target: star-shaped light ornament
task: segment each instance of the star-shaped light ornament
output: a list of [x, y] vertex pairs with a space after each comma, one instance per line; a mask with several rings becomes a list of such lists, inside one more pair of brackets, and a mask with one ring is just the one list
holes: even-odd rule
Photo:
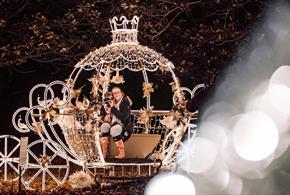
[[160, 160], [165, 158], [163, 157], [165, 157], [163, 153], [159, 152], [156, 152], [152, 154], [149, 158], [152, 160]]
[[69, 78], [65, 80], [67, 85], [71, 88], [73, 85], [73, 79]]
[[115, 77], [114, 75], [111, 81], [112, 83], [119, 84], [123, 84], [125, 82], [123, 76], [120, 76], [119, 74], [119, 70], [117, 70], [116, 73]]
[[179, 82], [178, 78], [176, 82], [174, 81], [170, 83], [168, 84], [170, 84], [172, 88], [172, 92], [173, 92], [177, 91], [180, 85], [180, 80]]
[[109, 68], [110, 67], [108, 67], [104, 75], [100, 74], [99, 75], [99, 83], [103, 90], [108, 88], [110, 84], [110, 72], [111, 72]]
[[94, 97], [98, 97], [98, 94], [101, 90], [100, 89], [99, 76], [97, 75], [92, 75], [94, 76], [88, 79], [92, 84], [92, 88], [90, 93], [93, 94]]
[[42, 135], [43, 131], [43, 128], [41, 122], [34, 122], [33, 124], [32, 122], [33, 131], [36, 133], [41, 133]]
[[76, 105], [77, 109], [81, 110], [85, 110], [89, 107], [90, 103], [90, 102], [85, 96], [82, 102], [77, 100], [76, 103]]
[[62, 102], [58, 97], [54, 98], [53, 99], [53, 107], [56, 108], [60, 106]]
[[176, 111], [172, 111], [174, 112], [171, 112], [171, 114], [173, 118], [173, 120], [178, 121], [183, 117], [182, 113]]
[[138, 118], [138, 123], [143, 124], [144, 124], [144, 131], [145, 129], [144, 133], [149, 133], [149, 125], [150, 119], [153, 115], [153, 106], [150, 106], [150, 107], [146, 109], [144, 108], [140, 110], [140, 116]]
[[40, 155], [40, 158], [38, 158], [38, 163], [42, 165], [44, 165], [51, 164], [52, 156], [44, 155]]
[[168, 66], [164, 65], [160, 65], [159, 68], [159, 69], [162, 73], [163, 74], [168, 71], [169, 71]]
[[167, 127], [165, 128], [172, 129], [176, 128], [177, 122], [178, 121], [174, 120], [174, 118], [171, 114], [171, 116], [164, 117], [161, 121], [160, 119], [160, 123], [165, 126]]
[[154, 92], [153, 83], [143, 83], [143, 98], [150, 97], [150, 93]]
[[90, 78], [87, 80], [89, 81], [93, 84], [91, 85], [95, 85], [98, 84], [99, 76], [96, 74], [95, 74]]
[[48, 120], [55, 121], [58, 116], [58, 114], [57, 109], [52, 106], [42, 115], [42, 119], [41, 120], [43, 121]]
[[153, 108], [155, 107], [151, 106], [147, 109], [144, 108], [139, 111], [140, 113], [140, 115], [138, 119], [138, 123], [143, 124], [148, 124], [150, 117], [154, 116], [153, 115]]
[[71, 92], [71, 99], [77, 98], [79, 95], [80, 97], [80, 95], [82, 91], [82, 88], [85, 86], [83, 86], [78, 89], [72, 89]]

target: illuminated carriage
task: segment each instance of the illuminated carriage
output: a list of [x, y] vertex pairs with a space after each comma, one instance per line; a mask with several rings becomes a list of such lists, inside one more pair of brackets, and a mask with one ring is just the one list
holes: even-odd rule
[[[191, 113], [186, 110], [185, 106], [187, 98], [192, 98], [196, 90], [204, 85], [198, 85], [192, 90], [180, 86], [179, 81], [173, 71], [174, 65], [160, 54], [145, 46], [140, 45], [137, 39], [138, 17], [134, 16], [132, 20], [127, 20], [123, 15], [119, 20], [115, 17], [110, 21], [112, 32], [112, 42], [108, 45], [95, 50], [91, 52], [75, 65], [74, 70], [66, 81], [55, 81], [49, 84], [39, 84], [32, 88], [29, 95], [29, 107], [19, 108], [13, 115], [13, 125], [19, 132], [24, 133], [31, 131], [35, 132], [39, 135], [40, 139], [28, 144], [28, 164], [24, 167], [24, 171], [34, 170], [32, 177], [24, 178], [22, 183], [31, 190], [34, 182], [39, 176], [42, 182], [42, 191], [46, 188], [46, 178], [50, 177], [58, 186], [64, 182], [69, 174], [69, 162], [79, 165], [89, 172], [91, 168], [113, 169], [118, 166], [133, 166], [137, 167], [138, 172], [135, 176], [141, 176], [140, 167], [148, 167], [149, 172], [147, 176], [153, 175], [157, 169], [174, 169], [176, 165], [175, 154], [186, 132], [193, 134], [196, 128], [195, 121], [197, 113]], [[126, 144], [134, 147], [134, 151], [130, 151], [130, 147], [126, 147], [126, 158], [139, 158], [139, 161], [128, 161], [128, 159], [116, 161], [110, 161], [103, 158], [100, 142], [99, 132], [100, 120], [99, 112], [104, 100], [104, 96], [112, 83], [126, 85], [132, 74], [136, 74], [135, 78], [142, 78], [142, 84], [130, 80], [130, 86], [138, 84], [144, 99], [144, 105], [137, 109], [132, 110], [132, 119], [134, 126], [133, 134]], [[170, 74], [171, 81], [169, 85], [172, 90], [172, 98], [164, 101], [172, 101], [172, 109], [162, 110], [155, 110], [151, 103], [154, 90], [154, 83], [148, 79], [158, 71], [162, 74]], [[19, 148], [18, 139], [12, 136], [2, 136], [1, 139], [8, 143], [10, 139], [16, 140], [15, 150]], [[7, 159], [11, 158], [7, 151], [2, 156], [6, 156], [3, 161], [6, 167], [5, 176], [7, 180]], [[18, 158], [13, 158], [10, 163], [18, 163]], [[111, 144], [111, 153], [115, 152]], [[18, 169], [13, 164], [15, 173]]]

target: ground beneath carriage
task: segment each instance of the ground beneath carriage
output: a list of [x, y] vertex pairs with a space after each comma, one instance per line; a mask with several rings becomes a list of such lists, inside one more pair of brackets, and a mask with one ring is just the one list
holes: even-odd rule
[[[104, 173], [104, 169], [90, 169], [97, 175], [97, 179], [99, 183], [94, 185], [90, 188], [85, 188], [81, 190], [77, 189], [73, 189], [67, 181], [60, 187], [48, 190], [42, 192], [38, 190], [32, 191], [26, 190], [23, 186], [21, 194], [36, 194], [40, 193], [45, 194], [121, 194], [134, 194], [143, 194], [147, 183], [149, 178], [143, 177], [136, 178], [132, 177], [126, 177], [125, 175], [132, 175], [132, 170], [137, 167], [133, 166], [128, 166], [123, 170], [124, 172], [124, 177], [119, 179], [113, 177], [109, 178], [105, 178], [99, 177]], [[5, 181], [0, 181], [0, 192], [6, 194], [17, 193], [19, 188], [17, 180], [12, 180], [12, 175], [8, 175], [8, 180], [4, 182]], [[112, 162], [117, 163], [121, 162], [130, 163], [137, 163], [143, 162], [144, 164], [144, 159], [127, 159], [123, 160], [109, 159], [108, 162]], [[70, 174], [71, 174], [82, 169], [78, 166], [74, 165], [71, 167]], [[41, 189], [41, 179], [39, 178], [34, 184], [35, 189]], [[146, 175], [147, 169], [141, 166], [141, 175]], [[117, 166], [116, 170], [116, 175], [121, 175], [121, 168]], [[51, 179], [47, 181], [48, 188], [50, 185], [54, 187], [54, 183]]]

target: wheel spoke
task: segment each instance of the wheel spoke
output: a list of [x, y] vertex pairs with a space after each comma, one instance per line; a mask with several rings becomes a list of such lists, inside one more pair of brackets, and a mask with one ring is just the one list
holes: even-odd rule
[[4, 161], [4, 181], [8, 180], [7, 179], [7, 163], [8, 162]]
[[3, 158], [4, 158], [4, 154], [0, 152], [0, 156]]
[[16, 147], [9, 153], [7, 157], [9, 157], [17, 150], [20, 145], [20, 143], [18, 143]]
[[7, 147], [8, 141], [8, 137], [5, 137], [5, 139], [4, 143], [5, 141], [4, 146], [4, 156], [7, 156]]
[[28, 164], [25, 168], [33, 169], [37, 168], [41, 169], [39, 168], [42, 168], [42, 166], [38, 164], [28, 163]]
[[31, 182], [33, 182], [38, 175], [42, 172], [42, 169], [39, 169], [35, 175], [31, 178], [30, 179], [27, 183], [26, 181], [26, 185], [28, 185], [29, 186]]
[[43, 154], [41, 155], [45, 156], [46, 154], [46, 141], [44, 141], [43, 144]]
[[61, 182], [57, 179], [59, 178], [57, 178], [53, 175], [49, 169], [45, 169], [46, 171], [58, 185], [61, 185]]
[[19, 163], [19, 157], [14, 157], [16, 158], [9, 158], [11, 159], [10, 163], [11, 162]]
[[38, 162], [39, 160], [35, 155], [29, 148], [28, 150], [27, 150], [30, 155]]
[[15, 170], [14, 171], [18, 173], [18, 169], [12, 164], [14, 163], [9, 162], [8, 163], [10, 166], [11, 167]]
[[4, 163], [5, 161], [3, 160], [0, 164], [0, 168]]
[[58, 149], [56, 153], [52, 156], [50, 161], [52, 161], [58, 154], [61, 150], [62, 149]]

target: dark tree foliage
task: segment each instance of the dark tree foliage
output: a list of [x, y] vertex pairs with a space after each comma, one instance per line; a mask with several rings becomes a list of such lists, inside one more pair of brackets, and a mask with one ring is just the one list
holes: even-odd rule
[[114, 16], [124, 15], [130, 19], [134, 14], [140, 16], [139, 33], [139, 40], [141, 44], [146, 45], [163, 54], [175, 64], [178, 76], [190, 83], [197, 83], [211, 76], [205, 73], [209, 70], [219, 71], [231, 60], [236, 49], [240, 42], [246, 39], [251, 27], [263, 17], [262, 12], [268, 6], [265, 0], [194, 0], [190, 1], [182, 0], [173, 1], [159, 0], [148, 0], [144, 1], [138, 0], [125, 1], [93, 0], [68, 0], [64, 1], [54, 0], [0, 0], [0, 67], [19, 68], [19, 65], [32, 64], [42, 64], [49, 65], [55, 69], [71, 67], [75, 64], [90, 51], [111, 42], [111, 35], [108, 19]]

